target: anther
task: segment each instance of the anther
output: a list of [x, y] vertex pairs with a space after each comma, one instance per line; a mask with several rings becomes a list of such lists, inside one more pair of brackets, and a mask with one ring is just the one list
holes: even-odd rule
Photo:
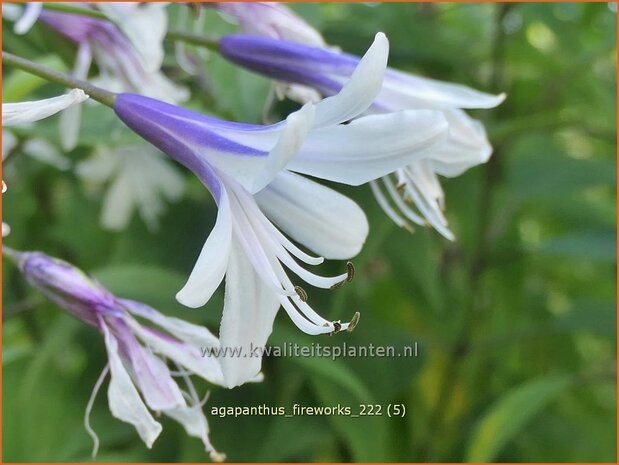
[[412, 234], [416, 233], [415, 232], [415, 230], [409, 223], [405, 223], [401, 226], [405, 229]]
[[353, 280], [355, 273], [355, 268], [352, 262], [348, 261], [346, 265], [347, 269], [347, 276], [346, 280], [347, 282], [351, 282]]
[[340, 288], [347, 280], [346, 278], [345, 280], [338, 282], [334, 284], [329, 288], [332, 290], [334, 290]]
[[347, 332], [351, 332], [354, 330], [358, 323], [360, 319], [360, 314], [359, 312], [355, 312], [348, 326], [347, 331]]
[[303, 302], [307, 302], [308, 298], [308, 296], [305, 290], [301, 287], [297, 285], [298, 286], [294, 286], [294, 289], [301, 300]]

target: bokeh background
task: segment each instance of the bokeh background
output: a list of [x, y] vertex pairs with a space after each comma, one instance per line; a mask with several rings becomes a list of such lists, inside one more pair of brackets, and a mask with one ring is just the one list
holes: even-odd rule
[[[486, 123], [495, 152], [491, 161], [456, 179], [445, 180], [447, 216], [458, 240], [452, 243], [424, 228], [412, 235], [396, 227], [382, 213], [367, 188], [339, 189], [360, 202], [370, 219], [371, 231], [366, 247], [356, 259], [356, 281], [336, 291], [311, 290], [313, 306], [329, 318], [347, 318], [356, 310], [363, 314], [355, 333], [317, 340], [302, 335], [284, 315], [279, 315], [270, 343], [419, 344], [419, 358], [329, 359], [265, 358], [265, 382], [231, 390], [213, 388], [206, 408], [213, 443], [233, 461], [616, 461], [616, 3], [406, 4], [293, 4], [293, 8], [323, 33], [328, 42], [352, 53], [363, 54], [377, 30], [386, 32], [391, 42], [390, 65], [430, 77], [463, 83], [489, 92], [507, 91], [508, 100], [496, 110], [474, 112]], [[98, 225], [102, 193], [87, 191], [72, 170], [60, 171], [16, 152], [3, 167], [9, 190], [3, 197], [3, 211], [14, 232], [3, 241], [16, 249], [44, 251], [79, 264], [122, 296], [140, 299], [165, 312], [202, 323], [216, 332], [222, 305], [221, 290], [203, 310], [186, 310], [173, 300], [213, 223], [216, 211], [210, 196], [188, 172], [186, 197], [170, 207], [157, 232], [150, 232], [137, 217], [123, 233], [106, 232]], [[88, 396], [106, 360], [102, 338], [30, 289], [8, 264], [3, 265], [3, 461], [88, 461], [91, 445], [82, 423]], [[192, 107], [238, 121], [260, 122], [270, 82], [232, 66], [211, 53], [202, 79], [192, 79], [176, 69], [169, 53], [168, 75], [192, 87]], [[91, 420], [103, 443], [97, 461], [207, 461], [199, 440], [187, 437], [178, 424], [163, 418], [164, 432], [149, 451], [132, 428], [110, 417], [104, 391], [100, 392]], [[405, 418], [371, 417], [211, 417], [210, 406], [287, 406], [297, 403], [309, 406], [405, 403]], [[2, 37], [5, 50], [70, 70], [75, 51], [72, 45], [38, 24], [28, 36], [15, 36], [5, 22]], [[120, 126], [109, 111], [87, 107], [78, 149], [67, 154], [74, 163], [86, 158], [95, 146]], [[4, 69], [3, 100], [16, 101], [58, 94], [59, 87]], [[51, 118], [17, 134], [23, 139], [34, 133], [58, 144], [57, 119]], [[209, 10], [204, 32], [215, 34], [236, 29]], [[272, 112], [284, 117], [295, 105], [283, 101]], [[341, 269], [342, 263], [324, 265], [325, 273]], [[184, 5], [170, 6], [173, 18]]]

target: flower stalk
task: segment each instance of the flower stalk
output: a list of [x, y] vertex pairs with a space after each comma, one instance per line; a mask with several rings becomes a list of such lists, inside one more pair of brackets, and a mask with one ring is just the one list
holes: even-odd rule
[[112, 107], [116, 98], [116, 94], [105, 90], [83, 80], [73, 78], [68, 75], [36, 63], [8, 52], [2, 51], [2, 61], [3, 65], [13, 66], [29, 73], [40, 77], [46, 80], [59, 84], [68, 88], [76, 88], [81, 89], [93, 99], [107, 106]]

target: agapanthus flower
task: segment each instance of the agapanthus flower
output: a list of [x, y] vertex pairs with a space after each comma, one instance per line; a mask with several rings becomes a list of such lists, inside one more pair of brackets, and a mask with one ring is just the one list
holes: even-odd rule
[[[289, 278], [286, 268], [307, 283], [320, 288], [336, 287], [352, 277], [352, 268], [337, 276], [323, 277], [306, 270], [296, 260], [318, 266], [325, 258], [346, 259], [359, 253], [369, 228], [364, 213], [352, 200], [292, 171], [320, 178], [359, 185], [386, 174], [422, 155], [425, 150], [446, 137], [447, 125], [439, 111], [414, 111], [370, 116], [342, 125], [365, 111], [380, 88], [388, 54], [388, 42], [384, 34], [378, 34], [372, 46], [339, 94], [315, 104], [309, 103], [280, 123], [265, 126], [226, 122], [138, 95], [120, 94], [113, 105], [117, 115], [133, 130], [194, 172], [213, 195], [219, 210], [216, 223], [204, 246], [187, 283], [176, 297], [182, 304], [192, 307], [204, 306], [226, 276], [225, 300], [220, 332], [221, 346], [247, 349], [264, 346], [270, 333], [277, 310], [282, 306], [296, 325], [307, 334], [334, 333], [348, 328], [350, 324], [326, 320], [308, 305], [306, 292]], [[230, 387], [241, 384], [259, 373], [261, 360], [255, 357], [224, 357], [220, 358], [226, 383]], [[299, 249], [280, 229], [321, 257], [311, 256]]]
[[105, 196], [101, 216], [101, 223], [104, 228], [115, 231], [122, 230], [128, 226], [134, 211], [138, 211], [141, 217], [151, 231], [155, 231], [159, 224], [159, 217], [165, 212], [165, 201], [175, 201], [180, 199], [184, 191], [184, 179], [163, 155], [151, 146], [137, 145], [126, 145], [112, 148], [104, 146], [97, 147], [93, 155], [77, 165], [76, 172], [88, 187], [100, 188], [105, 184], [110, 184]]
[[89, 422], [89, 415], [98, 390], [109, 372], [110, 378], [107, 394], [110, 411], [115, 418], [134, 426], [143, 442], [150, 448], [162, 430], [161, 424], [153, 418], [151, 411], [169, 416], [183, 425], [188, 435], [199, 438], [213, 460], [221, 461], [224, 456], [215, 450], [209, 440], [207, 420], [202, 410], [203, 403], [198, 396], [190, 376], [196, 375], [218, 386], [224, 382], [220, 365], [214, 357], [202, 357], [202, 350], [219, 347], [219, 341], [207, 329], [176, 318], [165, 316], [143, 303], [117, 297], [96, 281], [71, 264], [38, 252], [17, 252], [5, 247], [3, 253], [13, 259], [28, 282], [60, 307], [85, 323], [97, 329], [103, 337], [109, 361], [95, 386], [86, 410], [85, 425], [95, 442], [94, 454], [98, 447], [98, 439]]
[[[442, 144], [433, 146], [428, 156], [401, 167], [382, 179], [382, 183], [395, 207], [391, 204], [377, 181], [371, 181], [372, 189], [383, 209], [398, 225], [410, 228], [409, 221], [419, 224], [429, 223], [447, 238], [454, 239], [443, 214], [444, 195], [436, 174], [451, 177], [458, 176], [470, 167], [486, 162], [492, 153], [483, 125], [470, 117], [461, 109], [482, 109], [495, 107], [504, 100], [504, 95], [491, 95], [460, 85], [423, 78], [389, 68], [386, 72], [382, 87], [370, 109], [373, 114], [409, 109], [434, 109], [443, 112], [449, 124], [449, 138]], [[324, 95], [333, 95], [340, 90], [359, 62], [359, 57], [318, 47], [313, 47], [290, 41], [246, 35], [227, 35], [220, 40], [220, 50], [223, 56], [236, 63], [262, 74], [284, 82], [297, 83], [312, 87]], [[407, 203], [413, 201], [419, 212], [414, 211]], [[296, 94], [288, 94], [290, 98], [297, 99]]]

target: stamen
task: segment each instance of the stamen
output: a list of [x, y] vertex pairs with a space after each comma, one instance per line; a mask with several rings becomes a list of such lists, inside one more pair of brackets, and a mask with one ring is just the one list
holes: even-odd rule
[[347, 282], [351, 282], [353, 279], [355, 275], [355, 268], [352, 262], [348, 261], [346, 265], [347, 269], [347, 276], [346, 280]]
[[346, 281], [347, 280], [342, 280], [344, 281], [341, 281], [332, 285], [330, 288], [330, 290], [334, 290], [340, 288]]
[[356, 311], [348, 325], [348, 328], [346, 328], [347, 332], [351, 332], [354, 330], [358, 323], [360, 319], [360, 313]]
[[92, 439], [93, 443], [92, 458], [96, 457], [100, 443], [97, 434], [91, 426], [90, 421], [90, 415], [97, 395], [99, 390], [109, 371], [109, 364], [106, 364], [105, 368], [104, 368], [96, 382], [87, 405], [84, 418], [84, 425], [87, 432]]
[[301, 287], [297, 285], [298, 286], [294, 286], [295, 291], [303, 302], [307, 302], [308, 298], [308, 296], [305, 290]]

